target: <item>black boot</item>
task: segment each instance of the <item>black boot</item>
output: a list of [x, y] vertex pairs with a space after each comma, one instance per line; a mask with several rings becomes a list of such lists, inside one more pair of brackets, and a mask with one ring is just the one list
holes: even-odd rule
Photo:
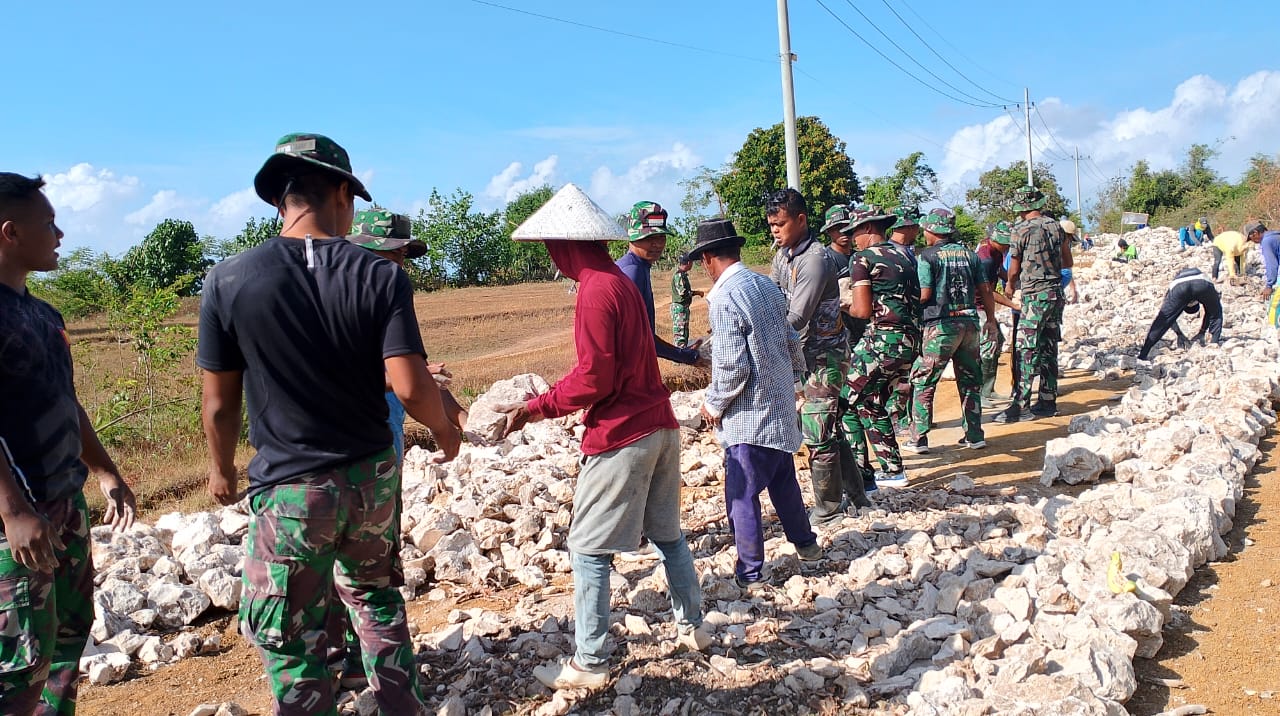
[[843, 491], [852, 505], [858, 508], [871, 507], [872, 505], [866, 494], [864, 477], [854, 458], [851, 447], [847, 442], [841, 442], [839, 446], [839, 456]]
[[841, 508], [843, 493], [837, 461], [824, 461], [812, 460], [810, 464], [810, 474], [814, 497], [814, 505], [809, 517], [811, 525], [821, 525], [842, 519], [844, 514]]

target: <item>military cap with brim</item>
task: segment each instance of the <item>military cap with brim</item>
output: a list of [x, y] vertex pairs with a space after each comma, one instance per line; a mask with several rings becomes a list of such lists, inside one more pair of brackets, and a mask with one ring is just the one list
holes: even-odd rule
[[1047, 198], [1042, 191], [1035, 187], [1030, 185], [1025, 185], [1015, 191], [1012, 202], [1012, 210], [1019, 213], [1032, 211], [1041, 209], [1046, 205]]
[[1008, 246], [1011, 242], [1011, 236], [1012, 230], [1008, 222], [1002, 220], [996, 222], [991, 230], [991, 240], [995, 243], [1004, 246]]
[[311, 169], [324, 170], [350, 182], [352, 193], [368, 201], [372, 201], [371, 196], [361, 180], [354, 175], [347, 151], [328, 137], [312, 133], [294, 133], [283, 136], [276, 144], [275, 152], [266, 161], [255, 177], [254, 186], [259, 197], [272, 206], [277, 205], [290, 177]]
[[844, 231], [848, 229], [850, 214], [848, 206], [841, 204], [836, 204], [828, 209], [825, 215], [825, 222], [819, 231], [825, 235], [830, 229], [836, 228]]
[[673, 233], [667, 227], [668, 212], [657, 202], [649, 201], [641, 201], [634, 204], [628, 215], [628, 221], [627, 232], [629, 241], [634, 242], [657, 235], [668, 236]]
[[377, 251], [390, 251], [405, 247], [407, 258], [417, 258], [425, 254], [427, 250], [425, 242], [412, 237], [411, 221], [408, 216], [391, 212], [383, 209], [370, 209], [356, 213], [351, 230], [346, 239], [364, 248]]
[[888, 227], [897, 217], [880, 206], [872, 203], [860, 203], [850, 207], [850, 214], [848, 231], [852, 231], [867, 223], [881, 223]]
[[745, 238], [738, 235], [734, 226], [730, 220], [722, 218], [714, 218], [698, 222], [695, 244], [686, 254], [690, 260], [696, 260], [707, 250], [731, 246], [742, 247], [745, 243]]
[[947, 236], [953, 233], [955, 229], [955, 214], [948, 209], [944, 208], [934, 208], [921, 220], [920, 225], [924, 231], [940, 236]]
[[894, 208], [892, 211], [896, 219], [890, 228], [895, 230], [901, 228], [915, 226], [919, 226], [920, 212], [917, 206], [908, 205]]
[[567, 183], [556, 194], [512, 232], [511, 238], [516, 241], [546, 241], [550, 240], [591, 241], [624, 240], [629, 237], [616, 219], [600, 207], [575, 184]]

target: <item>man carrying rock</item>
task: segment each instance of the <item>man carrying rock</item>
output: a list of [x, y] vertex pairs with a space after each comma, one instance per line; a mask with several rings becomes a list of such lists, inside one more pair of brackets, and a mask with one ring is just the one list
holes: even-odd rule
[[[1028, 184], [1015, 192], [1012, 209], [1022, 218], [1012, 229], [1006, 297], [1012, 298], [1010, 286], [1019, 286], [1021, 314], [1015, 338], [1020, 366], [1011, 404], [993, 419], [999, 423], [1013, 422], [1057, 415], [1058, 354], [1064, 301], [1061, 270], [1074, 265], [1069, 245], [1057, 221], [1041, 214], [1047, 197], [1038, 189]], [[1039, 397], [1035, 405], [1031, 404], [1032, 382], [1040, 375]]]
[[[1220, 296], [1213, 283], [1197, 268], [1186, 268], [1179, 271], [1169, 286], [1160, 309], [1149, 330], [1138, 355], [1139, 360], [1148, 360], [1151, 351], [1171, 328], [1177, 337], [1179, 348], [1188, 348], [1193, 341], [1203, 342], [1207, 332], [1212, 343], [1220, 343], [1223, 321], [1223, 313]], [[1181, 314], [1193, 315], [1202, 309], [1204, 313], [1200, 329], [1194, 337], [1189, 340], [1182, 332], [1177, 321]]]
[[735, 578], [739, 586], [747, 589], [764, 582], [764, 539], [759, 496], [766, 489], [785, 533], [802, 560], [820, 560], [822, 552], [806, 519], [804, 503], [795, 474], [794, 455], [802, 440], [795, 418], [795, 385], [802, 379], [806, 368], [797, 332], [787, 323], [787, 301], [774, 283], [740, 264], [740, 248], [744, 242], [727, 219], [715, 219], [699, 223], [697, 241], [688, 256], [699, 259], [714, 283], [709, 298], [709, 316], [713, 335], [711, 384], [706, 389], [701, 412], [725, 447], [725, 495], [727, 512], [737, 551]]
[[698, 349], [701, 343], [701, 338], [686, 347], [674, 346], [656, 335], [656, 318], [651, 275], [652, 265], [662, 258], [670, 232], [666, 225], [668, 214], [657, 202], [641, 201], [633, 205], [629, 213], [627, 230], [630, 243], [628, 252], [615, 262], [624, 275], [636, 285], [644, 301], [658, 357], [677, 363], [696, 365], [701, 361]]
[[851, 212], [850, 230], [859, 249], [851, 264], [852, 297], [851, 316], [871, 320], [871, 325], [856, 348], [847, 378], [850, 394], [849, 403], [858, 413], [863, 430], [849, 437], [863, 464], [869, 462], [868, 442], [872, 445], [882, 470], [875, 478], [879, 487], [906, 487], [908, 483], [902, 464], [901, 455], [886, 407], [893, 387], [908, 372], [919, 353], [920, 335], [914, 316], [918, 315], [920, 289], [916, 266], [902, 252], [890, 246], [884, 233], [896, 218], [873, 204], [858, 204]]
[[806, 199], [794, 188], [774, 191], [766, 200], [766, 217], [772, 235], [779, 248], [773, 259], [771, 276], [788, 300], [787, 321], [801, 336], [807, 374], [801, 418], [804, 441], [809, 451], [809, 465], [815, 503], [809, 519], [813, 525], [824, 524], [843, 517], [846, 496], [856, 505], [868, 504], [860, 480], [842, 466], [841, 455], [850, 453], [840, 445], [849, 441], [840, 428], [841, 390], [849, 359], [847, 336], [841, 315], [837, 263], [812, 234], [808, 224]]
[[[702, 651], [712, 640], [702, 628], [701, 593], [691, 554], [680, 526], [680, 436], [676, 419], [655, 358], [653, 331], [640, 291], [611, 260], [602, 235], [569, 239], [549, 238], [543, 241], [553, 262], [565, 275], [579, 282], [574, 321], [575, 367], [547, 392], [525, 402], [497, 406], [507, 414], [507, 432], [518, 430], [528, 422], [565, 416], [585, 409], [582, 464], [577, 480], [568, 543], [574, 577], [575, 655], [536, 668], [533, 675], [548, 688], [597, 688], [608, 683], [609, 669], [605, 640], [609, 629], [611, 565], [615, 554], [635, 549], [643, 535], [662, 554], [681, 645]], [[580, 212], [589, 210], [604, 217], [593, 225], [607, 226], [612, 220], [571, 184], [560, 191], [576, 190], [583, 200], [575, 204]]]
[[979, 304], [986, 319], [987, 332], [997, 331], [991, 285], [982, 274], [978, 255], [954, 238], [954, 214], [945, 208], [931, 210], [922, 223], [928, 247], [918, 257], [918, 272], [922, 309], [922, 348], [911, 374], [913, 393], [911, 439], [901, 446], [904, 451], [920, 454], [929, 452], [928, 434], [932, 426], [934, 392], [948, 361], [955, 366], [955, 380], [961, 401], [965, 434], [960, 445], [976, 450], [986, 446], [982, 427], [980, 394], [982, 379], [979, 346]]
[[104, 522], [121, 532], [133, 525], [136, 498], [101, 443], [75, 392], [71, 352], [63, 318], [56, 309], [27, 292], [27, 275], [57, 269], [62, 232], [55, 223], [55, 210], [41, 190], [44, 180], [0, 172], [0, 519], [5, 533], [0, 538], [0, 638], [0, 714], [75, 714], [80, 661], [94, 618], [94, 580], [90, 544], [90, 523], [82, 485], [93, 472], [106, 499]]
[[208, 274], [202, 296], [197, 364], [203, 369], [203, 422], [211, 456], [209, 492], [222, 505], [241, 500], [234, 457], [240, 431], [242, 390], [248, 404], [251, 442], [258, 452], [248, 465], [250, 519], [239, 622], [247, 639], [259, 647], [279, 714], [335, 714], [333, 683], [326, 665], [326, 616], [334, 587], [351, 613], [369, 681], [382, 712], [412, 714], [426, 712], [400, 590], [400, 479], [383, 394], [387, 378], [409, 414], [430, 429], [446, 460], [458, 454], [461, 433], [444, 415], [438, 389], [427, 368], [408, 278], [398, 267], [347, 241], [356, 196], [371, 199], [341, 146], [320, 134], [287, 134], [254, 178], [257, 195], [281, 213], [282, 234], [215, 266]]

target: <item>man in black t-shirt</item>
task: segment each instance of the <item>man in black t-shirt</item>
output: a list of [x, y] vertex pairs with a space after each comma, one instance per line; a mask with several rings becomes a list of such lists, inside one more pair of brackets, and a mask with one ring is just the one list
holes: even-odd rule
[[444, 414], [438, 389], [428, 372], [407, 276], [394, 264], [346, 241], [356, 196], [371, 199], [339, 144], [319, 134], [291, 134], [282, 138], [255, 178], [256, 193], [282, 214], [281, 235], [213, 267], [204, 283], [197, 364], [204, 370], [203, 415], [212, 461], [208, 490], [223, 505], [240, 499], [234, 454], [240, 428], [241, 390], [247, 398], [251, 442], [258, 451], [248, 466], [251, 515], [239, 621], [247, 639], [259, 646], [279, 713], [310, 713], [334, 704], [333, 686], [326, 664], [326, 612], [334, 588], [351, 613], [381, 712], [418, 714], [425, 710], [399, 586], [400, 479], [384, 397], [384, 372], [408, 413], [431, 430], [447, 461], [457, 454], [461, 434]]
[[80, 659], [94, 619], [92, 562], [90, 554], [89, 521], [82, 485], [91, 471], [107, 499], [104, 521], [123, 531], [134, 521], [134, 496], [104, 448], [75, 393], [71, 355], [64, 323], [59, 311], [27, 292], [27, 277], [31, 272], [56, 270], [62, 231], [56, 226], [54, 209], [41, 191], [44, 180], [0, 172], [0, 516], [5, 531], [0, 543], [0, 608], [0, 714], [74, 713]]

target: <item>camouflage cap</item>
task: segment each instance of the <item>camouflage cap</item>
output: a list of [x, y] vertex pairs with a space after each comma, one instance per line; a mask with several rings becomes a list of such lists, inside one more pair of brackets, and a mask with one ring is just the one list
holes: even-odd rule
[[842, 204], [835, 204], [826, 211], [823, 224], [820, 230], [821, 233], [826, 234], [829, 230], [834, 228], [843, 231], [847, 231], [850, 220], [850, 215], [849, 206]]
[[668, 235], [672, 233], [667, 227], [668, 212], [657, 203], [650, 201], [639, 201], [630, 209], [627, 229], [629, 241], [633, 242], [657, 235]]
[[990, 233], [990, 237], [993, 243], [1006, 246], [1011, 243], [1011, 225], [1006, 221], [1001, 220], [996, 222], [992, 227]]
[[890, 228], [895, 229], [911, 226], [918, 226], [920, 217], [919, 207], [912, 205], [907, 205], [894, 208], [893, 213], [897, 218]]
[[864, 224], [874, 222], [883, 223], [887, 229], [896, 217], [877, 204], [869, 203], [858, 203], [850, 207], [850, 213], [848, 230], [852, 231]]
[[1025, 212], [1042, 209], [1045, 206], [1046, 198], [1042, 191], [1035, 187], [1030, 185], [1025, 185], [1014, 192], [1012, 203], [1012, 209], [1016, 212]]
[[930, 211], [920, 223], [921, 227], [927, 232], [937, 235], [944, 236], [949, 235], [955, 231], [955, 215], [951, 210], [944, 208], [935, 208]]
[[372, 200], [362, 181], [353, 174], [347, 151], [328, 137], [312, 133], [293, 133], [283, 136], [276, 144], [275, 152], [266, 161], [255, 177], [254, 184], [257, 195], [272, 206], [277, 205], [290, 177], [305, 169], [318, 168], [331, 172], [350, 182], [352, 193], [368, 201]]
[[410, 218], [406, 216], [381, 209], [373, 209], [357, 212], [347, 240], [364, 248], [377, 251], [389, 251], [409, 246], [406, 253], [410, 258], [415, 258], [425, 253], [426, 247], [425, 242], [412, 238]]

